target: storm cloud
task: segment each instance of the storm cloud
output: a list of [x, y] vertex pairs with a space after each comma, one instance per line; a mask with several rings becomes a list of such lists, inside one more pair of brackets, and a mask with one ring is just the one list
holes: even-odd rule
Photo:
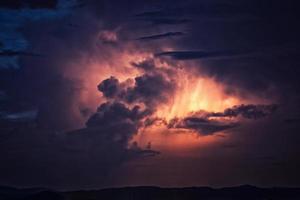
[[[185, 1], [100, 1], [95, 0], [79, 1], [49, 0], [43, 2], [32, 0], [18, 1], [1, 1], [0, 29], [0, 147], [1, 151], [0, 183], [6, 185], [49, 187], [62, 189], [87, 188], [140, 184], [171, 186], [210, 185], [214, 186], [253, 183], [261, 185], [299, 185], [299, 108], [300, 91], [299, 82], [299, 48], [300, 44], [298, 23], [299, 15], [299, 2], [295, 0], [283, 2], [278, 0], [228, 1], [223, 0]], [[219, 111], [200, 110], [168, 120], [155, 115], [157, 110], [175, 100], [175, 94], [184, 99], [180, 94], [190, 94], [192, 90], [202, 88], [198, 98], [215, 95], [215, 91], [200, 81], [199, 87], [184, 88], [179, 92], [180, 78], [186, 72], [194, 78], [210, 79], [225, 90], [221, 96], [230, 96], [242, 102]], [[149, 136], [137, 133], [155, 130], [157, 124], [166, 128]], [[151, 145], [143, 145], [135, 141], [137, 136], [146, 136], [140, 140]], [[192, 102], [197, 108], [206, 104], [197, 100]], [[256, 158], [262, 155], [272, 157], [271, 161]], [[189, 144], [191, 133], [196, 133], [197, 137]], [[193, 81], [187, 76], [184, 81], [188, 85]], [[171, 108], [162, 114], [173, 114]], [[177, 107], [184, 109], [186, 105], [179, 103]], [[159, 145], [164, 147], [159, 157]], [[207, 104], [217, 103], [208, 98]], [[131, 168], [123, 171], [119, 168], [124, 167]], [[143, 159], [151, 156], [153, 160]]]

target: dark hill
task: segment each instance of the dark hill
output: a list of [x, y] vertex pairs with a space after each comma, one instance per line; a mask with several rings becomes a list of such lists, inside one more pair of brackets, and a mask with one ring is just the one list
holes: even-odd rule
[[231, 187], [216, 189], [205, 187], [174, 188], [169, 188], [149, 187], [145, 186], [135, 187], [113, 188], [97, 190], [81, 191], [59, 192], [57, 191], [29, 189], [19, 189], [4, 187], [0, 187], [0, 200], [78, 200], [187, 200], [253, 200], [300, 200], [300, 188], [261, 188], [245, 185], [246, 186]]

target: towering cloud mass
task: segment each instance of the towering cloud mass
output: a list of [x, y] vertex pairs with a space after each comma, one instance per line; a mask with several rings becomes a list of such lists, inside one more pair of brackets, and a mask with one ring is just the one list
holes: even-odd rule
[[[214, 112], [206, 109], [210, 109], [209, 107], [198, 110], [193, 110], [185, 115], [179, 116], [175, 114], [174, 118], [168, 118], [163, 115], [160, 115], [159, 110], [165, 105], [171, 104], [177, 91], [181, 96], [185, 95], [181, 90], [180, 85], [182, 81], [179, 75], [180, 73], [189, 74], [187, 70], [179, 70], [171, 66], [157, 66], [153, 59], [147, 59], [139, 63], [132, 63], [132, 66], [137, 68], [143, 73], [132, 79], [128, 79], [121, 83], [117, 78], [112, 76], [102, 81], [98, 86], [98, 90], [103, 93], [103, 96], [107, 99], [107, 103], [104, 103], [98, 108], [97, 113], [92, 116], [87, 123], [88, 126], [104, 126], [110, 124], [114, 124], [125, 119], [135, 124], [135, 131], [129, 131], [137, 134], [139, 127], [157, 125], [157, 122], [164, 122], [158, 124], [174, 129], [184, 129], [196, 131], [201, 135], [209, 135], [230, 129], [238, 126], [241, 120], [240, 116], [247, 119], [257, 119], [265, 117], [272, 114], [277, 109], [277, 105], [256, 105], [252, 104], [246, 105], [235, 105], [231, 108], [227, 108], [222, 112]], [[185, 104], [181, 104], [183, 109], [187, 109]], [[141, 106], [145, 109], [141, 112]], [[127, 138], [125, 133], [124, 137]], [[129, 142], [128, 138], [126, 141]]]

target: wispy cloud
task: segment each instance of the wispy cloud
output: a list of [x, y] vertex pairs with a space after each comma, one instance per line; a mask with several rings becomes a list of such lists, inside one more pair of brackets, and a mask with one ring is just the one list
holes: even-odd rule
[[245, 53], [244, 52], [234, 51], [165, 51], [167, 52], [156, 53], [155, 56], [160, 57], [169, 57], [176, 60], [191, 60], [196, 59], [215, 58], [229, 57], [245, 55]]
[[157, 40], [161, 39], [170, 38], [181, 36], [182, 36], [186, 33], [180, 32], [169, 32], [161, 34], [147, 36], [141, 37], [140, 37], [136, 40], [145, 41]]

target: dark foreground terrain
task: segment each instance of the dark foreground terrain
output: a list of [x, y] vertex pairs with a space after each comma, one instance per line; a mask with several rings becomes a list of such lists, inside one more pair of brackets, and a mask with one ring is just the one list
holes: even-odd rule
[[205, 187], [177, 188], [142, 187], [130, 187], [83, 191], [62, 192], [50, 190], [34, 188], [35, 189], [19, 189], [8, 187], [0, 187], [0, 200], [109, 200], [107, 199], [116, 200], [174, 200], [181, 200], [185, 199], [192, 200], [227, 200], [231, 199], [272, 200], [300, 200], [300, 188], [259, 188], [251, 186], [241, 186], [237, 187], [231, 187], [216, 189]]

